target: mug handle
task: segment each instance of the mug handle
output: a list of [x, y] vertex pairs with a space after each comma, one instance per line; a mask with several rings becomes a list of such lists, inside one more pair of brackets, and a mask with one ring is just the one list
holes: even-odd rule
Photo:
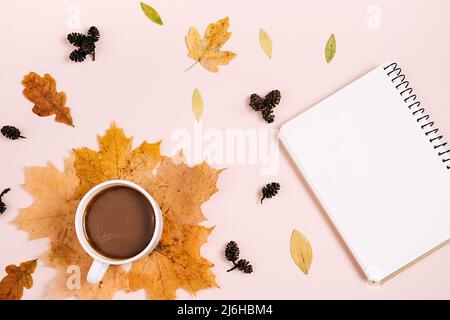
[[109, 266], [108, 264], [103, 263], [96, 260], [93, 260], [93, 262], [91, 266], [87, 275], [87, 281], [92, 284], [98, 284], [105, 274]]

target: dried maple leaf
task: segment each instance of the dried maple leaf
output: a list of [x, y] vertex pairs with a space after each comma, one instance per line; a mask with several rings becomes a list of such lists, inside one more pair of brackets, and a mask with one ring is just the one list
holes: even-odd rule
[[23, 95], [29, 100], [35, 104], [32, 110], [35, 114], [41, 117], [49, 116], [55, 114], [55, 121], [73, 126], [73, 120], [70, 112], [70, 108], [66, 107], [66, 94], [63, 92], [56, 92], [56, 81], [51, 75], [46, 74], [42, 77], [32, 71], [29, 74], [25, 76], [22, 82], [24, 86]]
[[161, 208], [164, 214], [165, 208], [170, 209], [170, 215], [178, 222], [194, 225], [206, 220], [201, 211], [201, 204], [209, 199], [211, 195], [218, 191], [216, 186], [218, 175], [224, 170], [218, 170], [211, 167], [205, 162], [195, 166], [191, 167], [182, 162], [177, 164], [171, 159], [165, 158], [160, 164], [158, 168], [157, 175], [153, 177], [148, 186]]
[[21, 210], [18, 217], [14, 221], [18, 228], [28, 232], [30, 240], [48, 237], [50, 241], [50, 249], [44, 254], [43, 259], [47, 265], [56, 269], [57, 273], [50, 287], [50, 296], [77, 296], [81, 298], [96, 298], [109, 299], [116, 290], [128, 290], [128, 285], [125, 270], [116, 267], [109, 271], [105, 282], [108, 282], [108, 286], [93, 286], [82, 280], [80, 289], [67, 287], [68, 267], [73, 266], [80, 267], [80, 277], [85, 279], [92, 260], [81, 247], [76, 236], [74, 223], [76, 209], [80, 199], [75, 196], [77, 190], [80, 184], [74, 168], [74, 157], [66, 159], [64, 171], [60, 172], [55, 166], [49, 164], [45, 167], [32, 167], [26, 169], [25, 183], [24, 187], [34, 198], [34, 203], [29, 207]]
[[[80, 193], [83, 194], [95, 185], [105, 180], [116, 179], [125, 179], [138, 183], [150, 192], [155, 198], [162, 210], [164, 224], [162, 238], [157, 248], [148, 256], [134, 263], [129, 273], [130, 288], [134, 291], [144, 288], [147, 293], [148, 297], [161, 299], [174, 299], [176, 288], [184, 288], [192, 294], [201, 289], [217, 286], [214, 276], [211, 271], [212, 264], [200, 256], [200, 248], [205, 242], [212, 229], [196, 225], [205, 219], [201, 212], [201, 204], [217, 191], [216, 183], [221, 170], [213, 169], [205, 162], [192, 168], [183, 163], [176, 164], [170, 159], [161, 156], [159, 147], [159, 143], [155, 144], [144, 143], [136, 149], [132, 150], [132, 141], [124, 135], [123, 131], [113, 124], [111, 129], [106, 132], [105, 136], [98, 138], [99, 148], [98, 152], [85, 148], [74, 150], [76, 158], [75, 167], [81, 179]], [[156, 173], [152, 172], [157, 167]]]
[[33, 283], [32, 275], [36, 268], [37, 264], [37, 260], [31, 260], [26, 262], [21, 263], [20, 266], [12, 265], [8, 265], [5, 270], [6, 270], [7, 274], [0, 282], [0, 300], [18, 300], [22, 298], [23, 294], [24, 288], [30, 289], [32, 287]]
[[221, 171], [212, 168], [204, 162], [194, 167], [190, 167], [183, 163], [177, 164], [170, 159], [164, 158], [158, 168], [157, 174], [151, 182], [149, 189], [154, 191], [153, 195], [160, 206], [163, 214], [164, 227], [160, 242], [156, 249], [148, 256], [134, 263], [129, 273], [130, 288], [134, 291], [141, 289], [145, 289], [148, 297], [155, 299], [175, 299], [176, 288], [185, 288], [189, 293], [194, 294], [201, 289], [217, 287], [214, 275], [211, 271], [212, 263], [200, 256], [200, 248], [206, 241], [213, 228], [206, 228], [197, 224], [205, 219], [200, 208], [201, 203], [205, 202], [217, 190], [216, 185], [218, 175]]
[[99, 152], [86, 148], [79, 148], [74, 150], [75, 158], [75, 167], [81, 182], [78, 192], [80, 197], [94, 186], [104, 181], [115, 179], [126, 179], [144, 186], [153, 175], [153, 171], [161, 160], [162, 156], [160, 153], [160, 142], [156, 143], [148, 143], [144, 141], [140, 146], [132, 151], [132, 139], [125, 136], [123, 130], [119, 129], [114, 122], [111, 127], [104, 136], [98, 136]]
[[[83, 298], [111, 298], [114, 292], [121, 290], [138, 290], [144, 287], [149, 298], [175, 298], [175, 289], [184, 288], [193, 294], [201, 289], [217, 286], [211, 270], [212, 264], [200, 256], [200, 247], [206, 240], [212, 229], [197, 225], [204, 219], [200, 207], [217, 189], [216, 184], [220, 170], [213, 169], [205, 163], [190, 168], [182, 163], [177, 164], [160, 154], [160, 143], [144, 143], [132, 150], [132, 139], [127, 137], [114, 123], [104, 136], [98, 136], [99, 151], [84, 148], [74, 149], [74, 156], [66, 160], [64, 172], [60, 172], [52, 165], [42, 168], [27, 168], [25, 189], [35, 196], [35, 203], [30, 207], [22, 210], [15, 222], [18, 227], [29, 232], [31, 239], [50, 237], [51, 246], [45, 257], [46, 263], [57, 269], [57, 275], [51, 287], [51, 295], [60, 297], [73, 295]], [[85, 281], [87, 272], [92, 260], [82, 249], [78, 242], [74, 229], [74, 213], [81, 198], [92, 186], [109, 179], [125, 179], [138, 183], [153, 195], [161, 207], [164, 219], [164, 232], [160, 243], [153, 253], [134, 263], [127, 275], [121, 267], [109, 268], [100, 285], [92, 286]], [[67, 268], [73, 265], [79, 266], [81, 271], [81, 289], [67, 289]], [[157, 278], [150, 281], [148, 275], [152, 275]], [[164, 278], [164, 284], [156, 280]]]
[[202, 39], [197, 29], [193, 27], [190, 28], [185, 39], [188, 50], [188, 56], [197, 61], [194, 65], [199, 62], [206, 70], [213, 72], [219, 72], [218, 66], [227, 64], [237, 55], [230, 51], [221, 51], [221, 47], [226, 43], [231, 36], [232, 32], [228, 32], [229, 24], [229, 18], [227, 17], [213, 23], [209, 24], [205, 31], [204, 37]]
[[200, 255], [200, 247], [206, 242], [209, 235], [213, 228], [208, 228], [197, 225], [182, 224], [173, 219], [170, 213], [163, 214], [164, 224], [163, 233], [159, 244], [155, 250], [149, 255], [133, 263], [131, 269], [128, 274], [129, 278], [130, 288], [134, 291], [145, 289], [148, 298], [157, 299], [175, 299], [177, 288], [183, 288], [191, 294], [195, 294], [198, 290], [217, 287], [214, 275], [210, 268], [214, 265]]

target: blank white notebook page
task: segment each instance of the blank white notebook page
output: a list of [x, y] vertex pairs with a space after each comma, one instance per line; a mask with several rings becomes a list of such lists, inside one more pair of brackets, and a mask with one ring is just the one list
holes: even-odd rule
[[446, 157], [438, 154], [443, 148], [435, 149], [430, 140], [433, 134], [426, 136], [420, 125], [427, 123], [426, 119], [419, 122], [406, 103], [383, 67], [379, 67], [283, 125], [280, 132], [280, 138], [358, 262], [366, 274], [369, 280], [379, 282], [448, 240], [450, 236], [450, 171], [442, 160]]

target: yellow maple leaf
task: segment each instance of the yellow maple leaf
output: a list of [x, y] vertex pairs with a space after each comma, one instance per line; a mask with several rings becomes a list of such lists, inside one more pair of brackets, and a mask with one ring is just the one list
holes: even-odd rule
[[111, 127], [104, 136], [98, 136], [99, 152], [86, 148], [79, 148], [74, 150], [76, 171], [81, 180], [78, 194], [82, 196], [90, 189], [96, 185], [104, 181], [116, 179], [124, 179], [129, 180], [141, 185], [148, 184], [148, 181], [153, 175], [152, 171], [163, 158], [160, 152], [160, 142], [154, 143], [148, 143], [144, 141], [140, 146], [132, 151], [132, 139], [125, 136], [122, 129], [121, 131], [114, 122]]
[[191, 167], [182, 162], [177, 164], [171, 159], [164, 159], [159, 165], [157, 175], [152, 179], [148, 188], [152, 191], [153, 195], [161, 207], [163, 214], [165, 213], [164, 208], [170, 208], [170, 214], [177, 222], [195, 225], [205, 220], [201, 210], [200, 204], [208, 200], [212, 194], [218, 191], [216, 185], [219, 173], [223, 171], [215, 169], [210, 166], [205, 162], [195, 166]]
[[163, 217], [164, 221], [164, 227], [162, 236], [159, 244], [152, 254], [141, 259], [134, 263], [129, 273], [130, 288], [134, 291], [145, 289], [148, 298], [157, 299], [176, 299], [176, 289], [183, 288], [191, 294], [195, 294], [198, 290], [217, 287], [214, 275], [210, 268], [214, 265], [200, 255], [200, 248], [206, 241], [213, 228], [208, 228], [197, 225], [181, 224], [170, 217], [170, 213], [166, 213]]
[[227, 17], [213, 23], [209, 24], [205, 31], [204, 37], [202, 39], [198, 31], [194, 26], [190, 28], [185, 39], [188, 50], [188, 56], [201, 64], [206, 70], [213, 72], [219, 72], [218, 66], [227, 64], [237, 55], [230, 51], [222, 51], [221, 48], [228, 40], [231, 36], [232, 32], [228, 32], [229, 24], [229, 18]]
[[77, 239], [74, 225], [76, 208], [81, 199], [75, 195], [80, 184], [74, 165], [74, 156], [65, 160], [64, 171], [60, 171], [50, 163], [45, 167], [34, 167], [26, 168], [24, 188], [34, 197], [34, 202], [30, 207], [20, 210], [19, 216], [13, 222], [20, 229], [28, 232], [30, 240], [48, 237], [50, 241], [50, 248], [42, 258], [47, 265], [56, 269], [57, 273], [50, 286], [49, 296], [53, 297], [76, 296], [83, 299], [111, 299], [114, 292], [118, 290], [128, 290], [128, 282], [125, 271], [118, 267], [111, 267], [103, 281], [104, 285], [93, 286], [84, 281], [80, 281], [80, 287], [76, 289], [76, 284], [72, 285], [68, 284], [70, 273], [70, 267], [74, 266], [79, 270], [81, 278], [85, 279], [92, 260], [82, 248]]
[[[212, 229], [197, 225], [204, 217], [201, 212], [201, 204], [217, 191], [216, 184], [220, 170], [213, 169], [205, 163], [190, 167], [183, 163], [175, 164], [171, 159], [160, 155], [159, 143], [144, 143], [132, 150], [132, 139], [125, 136], [124, 131], [113, 124], [104, 136], [98, 136], [99, 151], [83, 148], [74, 149], [73, 156], [66, 160], [64, 171], [60, 172], [51, 164], [43, 168], [27, 168], [25, 189], [33, 195], [35, 200], [31, 207], [22, 210], [14, 223], [21, 229], [27, 231], [32, 239], [50, 237], [51, 246], [45, 255], [46, 264], [56, 269], [57, 274], [51, 285], [50, 296], [55, 297], [77, 296], [81, 298], [92, 298], [110, 299], [116, 291], [124, 291], [145, 289], [149, 298], [175, 299], [175, 290], [182, 287], [194, 295], [198, 290], [217, 286], [214, 275], [211, 270], [212, 264], [200, 255], [200, 246], [205, 243], [208, 236]], [[85, 279], [92, 260], [82, 249], [76, 237], [74, 229], [74, 217], [77, 205], [85, 192], [98, 183], [112, 179], [125, 179], [139, 184], [152, 194], [160, 206], [163, 214], [164, 230], [160, 243], [151, 254], [133, 263], [131, 270], [127, 274], [120, 266], [110, 268], [99, 285], [90, 285]], [[79, 267], [81, 272], [81, 288], [72, 288], [68, 282], [67, 268], [74, 265]], [[149, 275], [154, 275], [155, 279], [149, 280]], [[165, 279], [158, 283], [157, 279]]]

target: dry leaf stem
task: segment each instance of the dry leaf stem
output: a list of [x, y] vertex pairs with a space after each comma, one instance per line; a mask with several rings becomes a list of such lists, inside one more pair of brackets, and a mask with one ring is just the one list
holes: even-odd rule
[[189, 71], [191, 69], [195, 66], [201, 61], [198, 60], [189, 67], [185, 70], [185, 72]]

